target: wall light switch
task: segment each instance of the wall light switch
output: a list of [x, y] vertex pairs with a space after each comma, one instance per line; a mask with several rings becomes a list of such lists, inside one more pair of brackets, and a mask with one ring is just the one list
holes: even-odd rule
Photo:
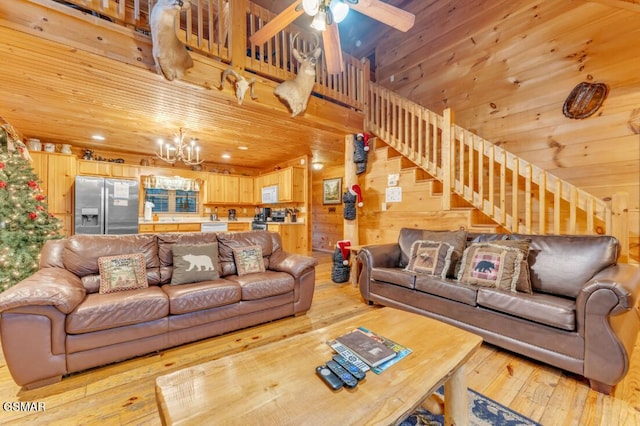
[[381, 211], [386, 211], [387, 209], [387, 204], [386, 202], [382, 202], [381, 205]]

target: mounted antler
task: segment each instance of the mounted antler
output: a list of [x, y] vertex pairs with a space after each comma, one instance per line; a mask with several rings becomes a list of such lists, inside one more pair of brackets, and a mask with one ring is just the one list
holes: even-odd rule
[[252, 99], [258, 99], [254, 92], [256, 79], [252, 78], [249, 80], [239, 74], [234, 70], [228, 67], [222, 74], [220, 84], [220, 90], [222, 90], [225, 82], [229, 75], [235, 76], [235, 84], [234, 82], [238, 104], [242, 105], [247, 89], [251, 87], [250, 95]]
[[302, 50], [299, 52], [295, 47], [295, 43], [299, 33], [296, 33], [291, 41], [292, 53], [295, 58], [299, 62], [298, 73], [295, 79], [285, 81], [277, 86], [274, 91], [275, 95], [279, 97], [282, 101], [286, 102], [292, 112], [292, 117], [296, 116], [305, 110], [312, 90], [315, 83], [317, 60], [321, 53], [321, 49], [319, 46], [319, 38], [315, 33], [313, 34], [316, 42], [313, 47], [306, 52]]

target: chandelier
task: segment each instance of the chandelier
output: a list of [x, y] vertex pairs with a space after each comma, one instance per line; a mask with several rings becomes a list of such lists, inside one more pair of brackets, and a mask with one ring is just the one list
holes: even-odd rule
[[197, 165], [203, 162], [199, 155], [200, 147], [196, 145], [197, 139], [195, 138], [191, 138], [189, 143], [185, 143], [185, 132], [181, 127], [178, 134], [173, 138], [173, 143], [167, 142], [165, 143], [163, 139], [158, 140], [159, 148], [155, 156], [170, 164], [180, 161], [188, 165]]

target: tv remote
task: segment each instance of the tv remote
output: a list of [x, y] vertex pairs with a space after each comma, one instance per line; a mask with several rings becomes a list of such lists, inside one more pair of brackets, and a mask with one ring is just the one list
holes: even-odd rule
[[343, 356], [346, 360], [354, 365], [364, 372], [369, 371], [370, 367], [348, 348], [336, 340], [331, 341], [327, 342], [337, 353]]
[[350, 388], [354, 388], [357, 384], [358, 380], [345, 369], [336, 362], [332, 360], [331, 361], [327, 361], [326, 366], [336, 375], [340, 378], [346, 387]]
[[337, 390], [343, 387], [344, 382], [325, 365], [320, 366], [316, 367], [316, 374], [333, 390]]
[[336, 354], [331, 358], [343, 367], [359, 381], [365, 378], [366, 373], [356, 366], [350, 362], [340, 354]]

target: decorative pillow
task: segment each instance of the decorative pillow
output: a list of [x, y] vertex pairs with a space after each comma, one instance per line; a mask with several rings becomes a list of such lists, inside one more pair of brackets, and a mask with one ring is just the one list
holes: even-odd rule
[[99, 293], [103, 294], [143, 288], [147, 288], [148, 284], [146, 274], [145, 258], [143, 253], [137, 253], [133, 254], [99, 257], [98, 262], [100, 281]]
[[501, 289], [514, 292], [519, 291], [531, 293], [531, 286], [528, 265], [526, 261], [528, 252], [529, 242], [525, 240], [516, 241], [505, 240], [471, 244], [464, 252], [458, 277], [458, 281], [470, 284]]
[[467, 232], [462, 230], [454, 231], [435, 231], [416, 229], [402, 228], [400, 232], [398, 243], [401, 251], [400, 256], [399, 267], [406, 267], [408, 264], [412, 246], [414, 241], [423, 240], [443, 242], [454, 246], [454, 251], [451, 258], [450, 269], [446, 272], [446, 276], [451, 277], [455, 277], [455, 268], [461, 258], [466, 245]]
[[450, 267], [452, 256], [454, 252], [454, 246], [445, 242], [426, 240], [417, 240], [412, 245], [408, 265], [405, 270], [413, 273], [437, 276], [445, 279]]
[[254, 246], [248, 246], [240, 248], [234, 248], [233, 251], [235, 264], [238, 276], [254, 273], [265, 272], [265, 270], [261, 246], [256, 245]]
[[172, 246], [173, 260], [173, 271], [171, 280], [171, 284], [185, 284], [204, 281], [214, 280], [219, 278], [218, 258], [218, 243], [209, 243], [207, 244], [176, 244]]

